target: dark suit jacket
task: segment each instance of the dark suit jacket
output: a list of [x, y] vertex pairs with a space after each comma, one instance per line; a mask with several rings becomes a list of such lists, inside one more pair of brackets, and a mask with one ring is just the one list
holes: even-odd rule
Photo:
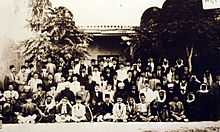
[[98, 92], [98, 97], [95, 92], [92, 92], [90, 98], [90, 103], [93, 99], [94, 100], [98, 103], [103, 102], [103, 93], [102, 92]]
[[102, 106], [102, 115], [104, 115], [108, 113], [112, 113], [113, 108], [113, 104], [111, 103], [110, 102], [108, 106], [106, 103], [103, 103]]

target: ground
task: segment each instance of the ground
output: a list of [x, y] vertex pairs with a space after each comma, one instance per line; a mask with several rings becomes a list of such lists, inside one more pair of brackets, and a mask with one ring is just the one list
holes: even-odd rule
[[16, 124], [11, 124], [3, 125], [1, 130], [0, 131], [1, 132], [17, 132], [15, 131], [24, 132], [67, 132], [71, 131], [71, 132], [75, 131], [80, 132], [119, 132], [117, 131], [124, 132], [210, 132], [220, 132], [220, 121], [218, 122], [190, 122], [186, 123], [168, 122], [170, 123], [165, 122], [161, 122], [153, 123], [155, 122], [146, 123], [142, 123], [138, 122], [134, 123], [107, 123], [109, 122], [101, 123], [64, 123], [44, 124], [24, 124], [20, 125]]

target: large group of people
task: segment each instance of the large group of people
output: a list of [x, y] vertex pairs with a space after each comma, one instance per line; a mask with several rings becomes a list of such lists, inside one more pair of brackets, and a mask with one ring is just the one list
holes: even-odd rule
[[89, 61], [81, 58], [73, 58], [69, 53], [63, 56], [49, 56], [45, 59], [35, 63], [27, 61], [17, 70], [13, 64], [9, 68], [10, 72], [5, 76], [3, 89], [0, 92], [0, 106], [1, 116], [3, 123], [30, 123], [41, 122], [45, 123], [62, 122], [84, 122], [88, 121], [97, 122], [146, 122], [189, 121], [212, 120], [219, 120], [220, 110], [219, 102], [220, 96], [220, 76], [213, 76], [211, 72], [207, 70], [199, 76], [192, 73], [181, 58], [171, 63], [168, 59], [164, 58], [157, 60], [149, 57], [145, 62], [139, 59], [133, 62], [127, 61], [122, 62], [113, 57], [104, 57], [99, 60], [93, 59]]

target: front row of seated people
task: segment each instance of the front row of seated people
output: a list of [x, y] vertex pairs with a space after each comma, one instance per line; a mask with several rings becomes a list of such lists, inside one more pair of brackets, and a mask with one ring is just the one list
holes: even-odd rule
[[120, 96], [117, 97], [115, 104], [111, 103], [109, 94], [105, 96], [105, 100], [102, 104], [98, 104], [94, 99], [90, 104], [86, 104], [82, 102], [82, 98], [80, 96], [76, 96], [75, 104], [72, 105], [66, 96], [61, 99], [59, 103], [56, 104], [52, 96], [47, 96], [46, 99], [44, 108], [40, 108], [33, 102], [31, 97], [26, 99], [26, 103], [22, 105], [20, 112], [15, 112], [17, 117], [18, 123], [24, 123], [47, 122], [81, 122], [92, 121], [101, 122], [105, 121], [122, 122], [135, 122], [133, 121], [145, 122], [154, 121], [152, 122], [161, 121], [188, 121], [184, 113], [183, 103], [175, 96], [171, 102], [169, 102], [169, 109], [167, 105], [161, 105], [161, 109], [159, 111], [157, 110], [158, 102], [152, 102], [150, 103], [146, 101], [146, 96], [142, 93], [140, 96], [140, 103], [135, 104], [135, 98], [129, 97], [126, 103]]

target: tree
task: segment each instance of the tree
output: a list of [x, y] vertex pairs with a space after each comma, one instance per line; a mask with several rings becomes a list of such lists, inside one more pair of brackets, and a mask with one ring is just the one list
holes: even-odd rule
[[[148, 53], [148, 56], [152, 55], [160, 46], [160, 38], [159, 40], [160, 32], [160, 17], [161, 9], [157, 7], [151, 7], [144, 12], [141, 18], [140, 29], [136, 31], [138, 35], [134, 36], [133, 40], [134, 39], [136, 42], [136, 55], [134, 56], [141, 56], [141, 58], [145, 58]], [[136, 38], [135, 37], [138, 37], [138, 39]]]
[[67, 8], [63, 7], [52, 8], [51, 3], [47, 0], [33, 0], [32, 6], [33, 8], [32, 13], [32, 17], [29, 22], [31, 30], [36, 33], [34, 37], [28, 39], [22, 42], [23, 43], [22, 47], [24, 52], [24, 56], [32, 60], [36, 60], [38, 61], [49, 56], [60, 56], [66, 54], [70, 54], [74, 57], [87, 57], [88, 54], [87, 49], [88, 45], [91, 40], [91, 37], [78, 29], [75, 24], [73, 20], [73, 15]]
[[[166, 0], [163, 5], [162, 9], [152, 8], [148, 9], [143, 15], [141, 22], [141, 33], [143, 40], [141, 43], [142, 47], [150, 49], [159, 48], [168, 49], [172, 47], [176, 50], [179, 49], [179, 51], [185, 51], [185, 57], [188, 63], [189, 69], [191, 73], [192, 69], [192, 58], [194, 55], [195, 51], [198, 52], [202, 49], [206, 49], [220, 42], [219, 33], [219, 21], [216, 20], [217, 10], [202, 10], [202, 0]], [[177, 51], [170, 53], [178, 53]]]
[[190, 72], [192, 71], [192, 60], [193, 54], [195, 50], [199, 51], [201, 48], [205, 49], [212, 45], [214, 41], [215, 42], [219, 42], [219, 34], [218, 36], [219, 31], [215, 28], [217, 24], [215, 20], [215, 11], [203, 10], [202, 8], [202, 4], [201, 0], [178, 0], [180, 1], [172, 0], [167, 0], [164, 4], [162, 9], [161, 20], [163, 26], [161, 32], [161, 37], [163, 44], [164, 45], [170, 47], [168, 46], [173, 46], [179, 48], [185, 49], [186, 56]]

